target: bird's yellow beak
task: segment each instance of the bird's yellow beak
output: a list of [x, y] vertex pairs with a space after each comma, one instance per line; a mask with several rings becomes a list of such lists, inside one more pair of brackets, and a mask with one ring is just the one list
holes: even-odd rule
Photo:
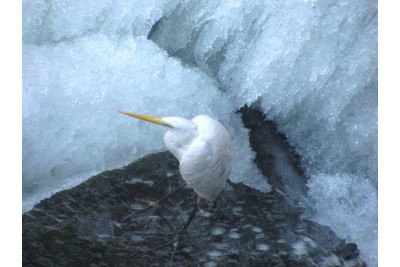
[[143, 115], [135, 113], [123, 111], [118, 111], [121, 113], [135, 118], [147, 121], [152, 123], [161, 125], [166, 126], [172, 128], [173, 128], [172, 126], [165, 122], [160, 118], [151, 116]]

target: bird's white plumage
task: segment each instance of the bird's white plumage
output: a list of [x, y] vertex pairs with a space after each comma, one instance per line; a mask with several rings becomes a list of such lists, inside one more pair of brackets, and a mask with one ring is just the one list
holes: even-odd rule
[[120, 112], [126, 115], [168, 127], [168, 129], [164, 136], [164, 142], [169, 151], [179, 160], [180, 164], [179, 169], [183, 178], [192, 189], [202, 198], [209, 200], [214, 200], [224, 187], [231, 170], [232, 150], [232, 141], [226, 129], [217, 120], [205, 115], [199, 115], [190, 120], [178, 117], [171, 117], [161, 118], [138, 114], [130, 112]]
[[180, 163], [179, 169], [182, 176], [189, 186], [201, 197], [208, 200], [214, 200], [224, 187], [231, 170], [231, 153], [232, 141], [226, 129], [217, 121], [205, 115], [199, 115], [191, 120], [191, 121], [175, 117], [162, 118], [162, 120], [172, 126], [164, 136], [164, 142], [168, 149], [173, 153]]

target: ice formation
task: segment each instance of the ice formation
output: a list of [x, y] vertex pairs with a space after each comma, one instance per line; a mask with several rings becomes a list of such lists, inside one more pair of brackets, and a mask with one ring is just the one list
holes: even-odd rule
[[143, 155], [164, 149], [162, 142], [163, 129], [120, 116], [116, 111], [121, 109], [161, 116], [180, 116], [189, 118], [201, 113], [212, 115], [224, 123], [235, 138], [235, 148], [242, 153], [235, 160], [232, 179], [265, 190], [269, 188], [252, 164], [252, 153], [248, 144], [247, 133], [234, 111], [245, 104], [256, 106], [275, 122], [301, 156], [303, 165], [309, 178], [309, 193], [315, 209], [312, 219], [331, 227], [342, 237], [359, 244], [361, 251], [372, 267], [377, 264], [377, 1], [330, 1], [326, 0], [278, 1], [196, 1], [192, 0], [136, 1], [27, 1], [23, 2], [23, 162], [24, 210], [29, 209], [34, 202], [55, 191], [79, 182], [91, 173], [121, 166]]
[[[37, 15], [40, 10], [30, 8], [31, 2], [27, 2], [24, 11], [24, 20], [23, 69], [23, 210], [29, 210], [35, 202], [59, 190], [73, 186], [94, 173], [121, 166], [149, 153], [166, 149], [162, 142], [163, 128], [132, 120], [119, 114], [117, 110], [128, 110], [162, 117], [175, 116], [191, 118], [199, 114], [207, 114], [218, 119], [227, 126], [234, 140], [234, 149], [241, 152], [235, 154], [235, 162], [230, 179], [237, 182], [245, 174], [253, 178], [245, 182], [253, 187], [260, 186], [263, 191], [269, 190], [270, 187], [252, 162], [253, 154], [248, 144], [248, 131], [244, 129], [238, 115], [234, 114], [234, 107], [218, 89], [215, 81], [197, 69], [182, 65], [180, 61], [169, 57], [167, 53], [141, 34], [134, 36], [123, 34], [119, 36], [126, 22], [113, 26], [114, 32], [107, 34], [109, 25], [105, 24], [106, 30], [101, 28], [97, 34], [82, 34], [92, 31], [85, 25], [77, 25], [59, 14]], [[61, 6], [68, 10], [76, 8], [82, 11], [81, 7], [72, 5], [67, 8], [65, 4]], [[40, 27], [32, 29], [31, 21], [35, 22], [39, 21]], [[78, 26], [83, 33], [75, 37]], [[97, 8], [98, 16], [103, 13], [103, 9]], [[43, 3], [42, 9], [53, 9]], [[84, 20], [84, 14], [78, 13], [80, 20]], [[64, 26], [57, 33], [59, 23]], [[42, 33], [42, 28], [49, 29]]]

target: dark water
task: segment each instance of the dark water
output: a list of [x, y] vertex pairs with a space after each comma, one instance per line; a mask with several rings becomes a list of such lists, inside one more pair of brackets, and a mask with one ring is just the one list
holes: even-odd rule
[[147, 206], [146, 200], [156, 200], [167, 194], [183, 182], [178, 173], [178, 163], [169, 152], [150, 155], [122, 169], [105, 172], [88, 180], [75, 188], [58, 193], [40, 203], [31, 211], [23, 215], [23, 266], [211, 266], [345, 266], [362, 266], [364, 262], [359, 258], [357, 246], [340, 240], [329, 228], [301, 218], [303, 209], [295, 205], [287, 198], [282, 190], [274, 190], [269, 193], [262, 193], [241, 184], [228, 184], [214, 203], [206, 203], [185, 232], [181, 234], [178, 244], [174, 247], [172, 242], [184, 225], [192, 209], [196, 196], [192, 190], [186, 187], [175, 194], [155, 210], [151, 209], [124, 220], [126, 216]]

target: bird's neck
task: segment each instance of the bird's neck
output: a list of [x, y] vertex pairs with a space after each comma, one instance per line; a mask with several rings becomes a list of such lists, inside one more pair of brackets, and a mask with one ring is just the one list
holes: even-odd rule
[[164, 143], [170, 152], [180, 161], [184, 153], [190, 145], [197, 135], [197, 133], [193, 128], [193, 131], [189, 129], [169, 129], [164, 136]]

